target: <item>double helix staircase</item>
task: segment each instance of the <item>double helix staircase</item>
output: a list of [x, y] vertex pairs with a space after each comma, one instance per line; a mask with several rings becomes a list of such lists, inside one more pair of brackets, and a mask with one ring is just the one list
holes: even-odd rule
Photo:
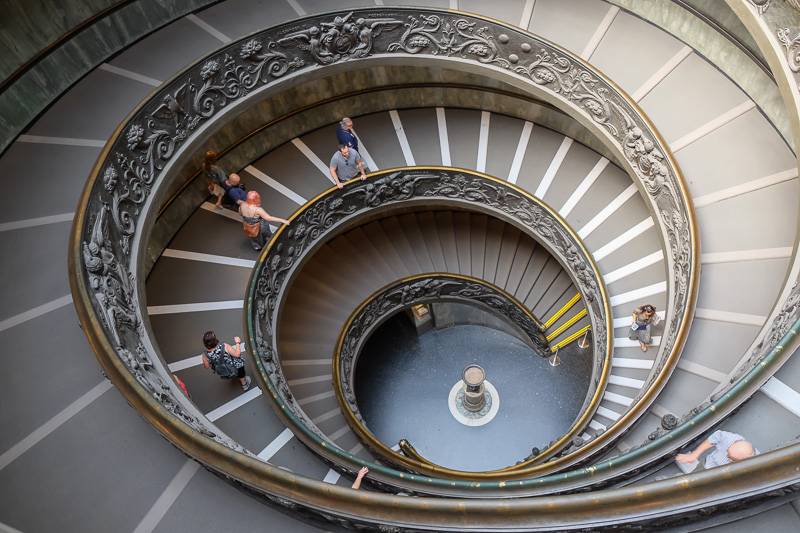
[[[9, 354], [25, 354], [33, 375], [3, 377], [0, 406], [0, 523], [24, 531], [172, 531], [179, 527], [202, 531], [218, 527], [263, 528], [263, 523], [287, 531], [319, 530], [243, 495], [156, 436], [102, 377], [71, 304], [65, 258], [72, 214], [83, 184], [106, 139], [136, 104], [170, 75], [227, 40], [300, 15], [355, 6], [367, 2], [296, 0], [269, 4], [229, 0], [173, 22], [108, 60], [67, 91], [1, 155], [0, 170], [4, 176], [24, 176], [36, 203], [10, 202], [0, 215], [0, 241], [6, 253], [2, 263], [0, 337]], [[761, 337], [789, 277], [797, 232], [797, 162], [783, 124], [772, 125], [764, 94], [749, 93], [725, 76], [726, 61], [702, 56], [702, 44], [642, 20], [648, 13], [628, 12], [602, 0], [459, 2], [442, 5], [493, 17], [542, 35], [595, 65], [637, 101], [668, 143], [687, 181], [700, 228], [702, 274], [695, 317], [684, 351], [664, 390], [632, 429], [592, 463], [622, 455], [646, 441], [666, 415], [684, 416], [729, 383]], [[463, 168], [502, 178], [540, 198], [567, 221], [589, 249], [607, 286], [613, 316], [614, 355], [605, 395], [584, 436], [592, 439], [620, 418], [649, 385], [660, 336], [646, 353], [626, 338], [632, 307], [652, 303], [664, 317], [669, 269], [653, 217], [629, 176], [608, 158], [569, 136], [524, 119], [465, 106], [404, 108], [366, 114], [350, 109], [371, 171], [424, 164]], [[334, 238], [308, 261], [292, 286], [279, 326], [280, 358], [293, 396], [330, 440], [360, 459], [371, 460], [341, 416], [330, 382], [330, 357], [341, 326], [363, 299], [399, 277], [428, 272], [452, 272], [483, 278], [515, 296], [546, 324], [578, 294], [567, 275], [518, 229], [483, 215], [437, 209], [381, 218]], [[185, 382], [193, 403], [221, 431], [261, 460], [307, 478], [347, 487], [352, 482], [305, 447], [284, 424], [258, 387], [246, 392], [203, 369], [200, 358], [202, 332], [212, 329], [226, 340], [243, 333], [242, 315], [248, 280], [257, 257], [242, 234], [239, 216], [204, 203], [177, 232], [145, 281], [148, 326], [169, 370]], [[237, 170], [250, 189], [259, 191], [269, 214], [285, 217], [333, 186], [325, 168], [335, 148], [335, 123], [303, 134]], [[763, 453], [786, 445], [800, 434], [800, 361], [792, 357], [722, 428], [747, 435]], [[743, 529], [753, 522], [776, 531], [792, 531], [800, 518], [789, 502], [752, 518], [731, 514]], [[580, 299], [548, 327], [552, 345], [571, 337], [587, 324]], [[680, 474], [666, 456], [661, 469], [624, 482], [644, 491], [653, 478]], [[210, 498], [236, 511], [221, 518], [206, 503]], [[381, 491], [366, 481], [364, 491]]]

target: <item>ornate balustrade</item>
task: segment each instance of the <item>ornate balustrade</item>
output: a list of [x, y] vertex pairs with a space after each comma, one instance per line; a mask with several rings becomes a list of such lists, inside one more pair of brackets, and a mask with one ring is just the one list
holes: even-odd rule
[[[74, 220], [69, 259], [73, 299], [90, 343], [107, 374], [132, 406], [170, 441], [210, 469], [284, 507], [336, 526], [420, 530], [476, 530], [506, 526], [530, 530], [557, 525], [650, 523], [671, 515], [674, 520], [699, 508], [756, 498], [796, 483], [797, 444], [714, 471], [637, 487], [635, 495], [628, 490], [535, 499], [520, 496], [596, 488], [657, 460], [667, 452], [696, 437], [747, 398], [799, 344], [793, 330], [800, 328], [798, 296], [791, 288], [799, 267], [795, 259], [788, 284], [764, 331], [763, 342], [743, 368], [753, 368], [691, 420], [629, 454], [587, 468], [506, 484], [503, 480], [474, 484], [433, 478], [403, 479], [397, 471], [376, 466], [376, 479], [400, 487], [413, 486], [426, 493], [520, 498], [505, 502], [402, 498], [378, 494], [358, 494], [282, 471], [253, 457], [212, 425], [174, 385], [150, 337], [143, 302], [142, 271], [152, 220], [176, 186], [171, 174], [210, 138], [215, 121], [230, 119], [249, 102], [263, 102], [274, 86], [287, 79], [306, 80], [324, 76], [327, 68], [353, 72], [383, 63], [440, 66], [482, 73], [543, 100], [572, 116], [598, 137], [628, 170], [655, 216], [669, 270], [666, 327], [648, 391], [604, 435], [565, 457], [542, 465], [556, 470], [587, 459], [624, 433], [664, 387], [685, 341], [697, 291], [698, 251], [694, 217], [682, 178], [662, 139], [634, 103], [588, 65], [568, 53], [519, 29], [475, 16], [427, 9], [370, 8], [309, 17], [278, 26], [221, 48], [174, 77], [135, 109], [109, 140], [87, 182]], [[329, 197], [308, 209], [321, 215], [305, 232], [325, 231], [329, 213], [337, 208]], [[256, 329], [251, 346], [260, 350], [259, 368], [268, 377], [273, 348]], [[798, 139], [797, 87], [778, 74], [795, 129]], [[263, 271], [287, 273], [284, 263], [296, 250], [279, 248], [278, 242]], [[373, 181], [357, 191], [365, 205], [396, 187], [378, 189]], [[260, 323], [277, 310], [261, 299], [247, 303]], [[354, 471], [357, 458], [322, 454], [328, 460]], [[269, 394], [286, 394], [285, 385], [266, 382]], [[291, 425], [311, 440], [315, 435], [296, 420]], [[454, 193], [471, 192], [471, 188], [450, 182]], [[791, 49], [796, 29], [784, 33]], [[777, 40], [756, 28], [756, 38]], [[749, 4], [727, 0], [737, 10]], [[766, 56], [775, 73], [773, 53]], [[296, 237], [300, 224], [292, 225]], [[533, 468], [530, 475], [545, 473]]]

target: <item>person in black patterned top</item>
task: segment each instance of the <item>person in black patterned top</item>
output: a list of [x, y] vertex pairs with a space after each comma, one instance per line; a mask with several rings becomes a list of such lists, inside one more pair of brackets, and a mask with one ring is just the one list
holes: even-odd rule
[[227, 343], [220, 343], [213, 331], [207, 331], [203, 337], [203, 343], [206, 349], [202, 356], [203, 364], [204, 368], [208, 369], [217, 365], [220, 361], [224, 361], [234, 366], [238, 371], [238, 378], [245, 392], [249, 389], [251, 382], [251, 378], [246, 376], [244, 359], [241, 358], [241, 353], [240, 346], [241, 340], [239, 336], [234, 336], [235, 346], [228, 345]]

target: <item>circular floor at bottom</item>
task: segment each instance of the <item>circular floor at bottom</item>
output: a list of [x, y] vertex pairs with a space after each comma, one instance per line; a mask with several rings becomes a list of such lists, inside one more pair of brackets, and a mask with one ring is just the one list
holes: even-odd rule
[[[423, 457], [441, 466], [466, 471], [486, 471], [510, 466], [529, 455], [533, 447], [543, 448], [567, 432], [578, 415], [586, 395], [591, 375], [591, 353], [573, 344], [560, 351], [562, 365], [554, 368], [519, 340], [500, 331], [480, 326], [458, 326], [428, 332], [419, 337], [406, 317], [402, 313], [389, 320], [371, 337], [361, 355], [356, 372], [356, 392], [359, 408], [371, 432], [390, 448], [403, 438], [407, 439]], [[501, 400], [499, 411], [491, 422], [477, 427], [465, 426], [453, 417], [448, 405], [448, 395], [464, 368], [473, 362], [485, 368], [487, 378], [495, 387]]]

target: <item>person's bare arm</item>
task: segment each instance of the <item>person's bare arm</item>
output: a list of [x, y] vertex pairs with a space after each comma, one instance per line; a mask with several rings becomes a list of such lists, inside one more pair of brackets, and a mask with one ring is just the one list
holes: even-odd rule
[[210, 363], [205, 354], [204, 352], [202, 355], [202, 357], [203, 365], [205, 369], [209, 369], [210, 367]]
[[361, 180], [365, 180], [366, 178], [365, 170], [364, 169], [362, 159], [359, 159], [357, 162], [359, 168], [361, 172]]
[[363, 478], [369, 471], [370, 470], [366, 467], [362, 467], [359, 472], [355, 481], [351, 487], [351, 488], [355, 489], [359, 489], [360, 487], [361, 482]]
[[226, 343], [225, 348], [227, 353], [236, 358], [241, 358], [241, 352], [240, 345], [241, 341], [240, 337], [234, 336], [235, 346], [227, 345]]
[[676, 456], [676, 460], [681, 463], [690, 463], [698, 460], [701, 455], [707, 450], [715, 446], [708, 440], [704, 440], [695, 450], [689, 453], [685, 454], [679, 454]]
[[270, 222], [276, 222], [288, 225], [291, 223], [288, 220], [277, 217], [270, 216], [263, 208], [258, 208], [258, 213], [260, 217]]
[[336, 168], [331, 166], [330, 168], [329, 166], [330, 172], [330, 173], [336, 184], [339, 189], [343, 189], [343, 185], [339, 179], [337, 173]]

